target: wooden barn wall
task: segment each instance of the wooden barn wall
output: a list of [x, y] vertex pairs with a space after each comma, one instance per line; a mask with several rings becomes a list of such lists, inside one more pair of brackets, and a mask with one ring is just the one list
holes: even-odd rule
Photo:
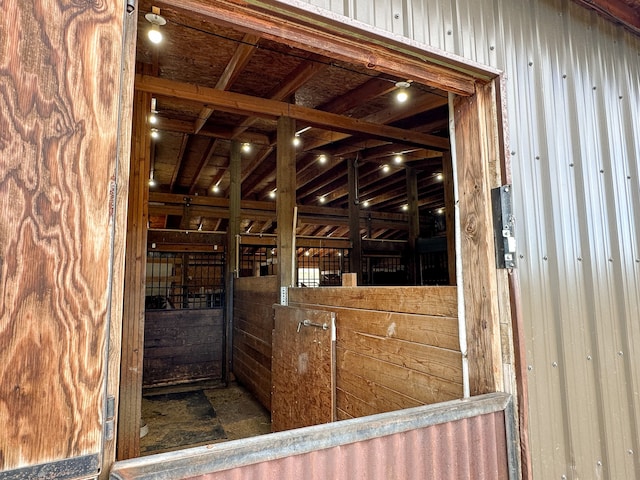
[[530, 398], [529, 415], [534, 478], [640, 478], [640, 326], [638, 319], [640, 292], [640, 38], [569, 0], [270, 0], [340, 21], [358, 22], [364, 29], [406, 38], [504, 71], [506, 135], [505, 140], [512, 176], [506, 180], [513, 185], [520, 284], [526, 343], [526, 372]]
[[[121, 98], [124, 2], [91, 3], [33, 2], [10, 0], [2, 2], [0, 21], [0, 242], [0, 477], [23, 478], [97, 475], [102, 455], [103, 437], [108, 342], [111, 324], [117, 332], [122, 313], [110, 299], [122, 297], [122, 254], [113, 252], [113, 244], [122, 245], [121, 233], [126, 203], [126, 171], [118, 170], [118, 152], [126, 156], [126, 150], [117, 143], [125, 131], [118, 126]], [[109, 393], [117, 389], [117, 376], [109, 384]], [[117, 352], [117, 336], [111, 339]]]
[[456, 399], [463, 397], [462, 356], [459, 346], [456, 287], [325, 287], [316, 289], [300, 288], [289, 289], [289, 306], [336, 312], [336, 347], [337, 405], [338, 419], [346, 419]]
[[279, 302], [278, 287], [278, 279], [275, 275], [264, 277], [242, 277], [234, 280], [233, 303], [233, 351], [232, 370], [238, 381], [251, 391], [264, 407], [271, 411], [271, 372], [272, 350], [272, 333], [274, 326], [274, 314], [273, 305]]
[[198, 310], [180, 309], [178, 310], [154, 310], [145, 312], [143, 382], [144, 387], [183, 383], [193, 381], [222, 379], [223, 347], [223, 309], [208, 309]]

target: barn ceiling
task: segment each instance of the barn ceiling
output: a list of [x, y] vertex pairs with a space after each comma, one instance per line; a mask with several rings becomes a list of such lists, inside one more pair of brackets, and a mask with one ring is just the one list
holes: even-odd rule
[[[257, 208], [243, 208], [243, 213], [242, 232], [274, 233], [275, 215], [277, 112], [293, 104], [302, 108], [295, 127], [300, 141], [296, 156], [297, 203], [300, 213], [298, 235], [348, 237], [347, 209], [348, 205], [347, 159], [358, 160], [358, 198], [372, 220], [367, 233], [371, 238], [402, 239], [407, 238], [407, 167], [417, 172], [421, 227], [426, 231], [442, 216], [444, 205], [443, 152], [449, 149], [447, 93], [406, 78], [393, 77], [359, 65], [350, 64], [269, 40], [256, 34], [216, 24], [207, 18], [143, 0], [138, 8], [137, 83], [153, 93], [157, 122], [149, 127], [157, 129], [158, 138], [152, 140], [150, 199], [150, 228], [225, 231], [228, 221], [223, 200], [228, 197], [230, 178], [228, 169], [231, 141], [242, 143], [242, 200]], [[150, 42], [147, 33], [151, 25], [144, 16], [157, 4], [168, 23], [160, 28], [165, 39], [157, 46]], [[186, 93], [194, 85], [219, 95], [219, 104]], [[410, 82], [407, 102], [397, 102], [398, 82]]]

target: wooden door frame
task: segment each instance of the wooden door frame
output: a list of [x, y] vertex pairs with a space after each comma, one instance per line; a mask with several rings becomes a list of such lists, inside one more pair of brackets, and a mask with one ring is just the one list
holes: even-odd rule
[[[496, 269], [491, 209], [491, 189], [509, 181], [510, 171], [506, 156], [506, 121], [504, 117], [504, 85], [499, 71], [407, 39], [400, 39], [376, 28], [316, 8], [299, 0], [248, 0], [242, 3], [235, 0], [169, 0], [157, 2], [159, 6], [175, 7], [209, 18], [213, 22], [256, 33], [266, 38], [341, 60], [363, 64], [372, 69], [413, 79], [457, 94], [450, 105], [455, 133], [455, 147], [452, 154], [457, 165], [457, 187], [460, 218], [461, 275], [468, 350], [470, 395], [504, 391], [519, 395], [521, 421], [526, 415], [526, 378], [522, 372], [524, 346], [520, 344], [522, 329], [514, 280], [516, 273]], [[140, 412], [129, 409], [130, 418], [119, 421], [139, 422]], [[118, 438], [119, 448], [136, 439]], [[132, 404], [121, 394], [120, 403]], [[123, 362], [130, 358], [123, 348]], [[519, 356], [514, 359], [514, 344]], [[123, 371], [130, 366], [122, 364]]]

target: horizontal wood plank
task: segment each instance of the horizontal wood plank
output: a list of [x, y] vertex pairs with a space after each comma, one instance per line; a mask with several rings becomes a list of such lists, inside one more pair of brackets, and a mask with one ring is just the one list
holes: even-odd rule
[[[338, 408], [341, 408], [354, 416], [359, 416], [368, 415], [418, 406], [424, 403], [385, 387], [366, 378], [345, 370], [339, 370], [337, 382], [338, 390]], [[358, 399], [357, 403], [354, 399]]]
[[338, 334], [338, 347], [394, 364], [400, 367], [411, 369], [451, 382], [462, 384], [462, 353], [418, 343], [386, 337], [382, 337], [356, 331], [343, 327]]
[[343, 370], [349, 371], [356, 375], [367, 378], [380, 385], [412, 398], [424, 404], [432, 404], [462, 397], [463, 392], [461, 384], [451, 382], [429, 375], [356, 353], [337, 348], [337, 361], [338, 371]]
[[324, 305], [373, 310], [451, 317], [457, 318], [457, 291], [455, 286], [423, 286], [419, 287], [332, 287], [308, 288], [289, 288], [289, 300], [290, 304]]

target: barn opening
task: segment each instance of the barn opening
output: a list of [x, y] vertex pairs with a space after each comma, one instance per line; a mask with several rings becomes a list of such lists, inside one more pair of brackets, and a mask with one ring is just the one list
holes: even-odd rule
[[[190, 390], [239, 382], [270, 412], [277, 430], [461, 398], [465, 394], [456, 287], [453, 181], [449, 136], [449, 91], [402, 72], [393, 74], [285, 42], [280, 39], [172, 6], [162, 5], [164, 41], [156, 47], [148, 42], [146, 13], [154, 11], [154, 2], [139, 2], [138, 17], [136, 97], [134, 103], [134, 146], [138, 184], [131, 187], [142, 207], [148, 201], [148, 219], [138, 240], [146, 253], [144, 302], [143, 387]], [[137, 455], [140, 450], [138, 409], [143, 393], [137, 390], [120, 397], [119, 459]], [[294, 377], [311, 371], [323, 374], [300, 382]], [[127, 334], [140, 331], [140, 324], [125, 332], [123, 344], [133, 345]], [[122, 385], [135, 387], [138, 378], [124, 376]], [[406, 89], [409, 99], [399, 104], [397, 94]], [[123, 373], [132, 362], [123, 351]], [[319, 346], [316, 352], [305, 351], [305, 343]]]

